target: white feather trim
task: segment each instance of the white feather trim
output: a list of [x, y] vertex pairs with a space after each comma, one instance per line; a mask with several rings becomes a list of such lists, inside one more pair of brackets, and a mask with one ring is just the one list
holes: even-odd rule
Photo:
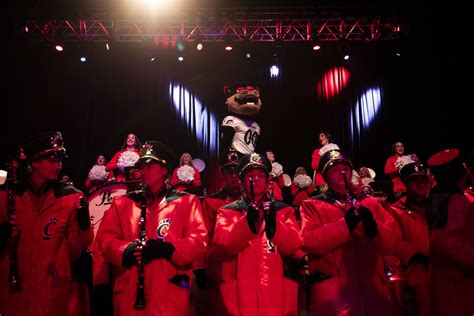
[[331, 150], [338, 150], [340, 149], [337, 144], [331, 143], [330, 143], [320, 148], [319, 152], [320, 156], [324, 155], [327, 152]]

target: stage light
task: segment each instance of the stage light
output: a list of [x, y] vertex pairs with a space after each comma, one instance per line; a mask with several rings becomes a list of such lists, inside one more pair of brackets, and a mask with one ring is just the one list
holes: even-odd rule
[[344, 56], [344, 60], [349, 60], [350, 58], [349, 54], [345, 54]]
[[150, 58], [150, 62], [154, 62], [156, 60], [155, 57], [151, 57], [153, 58]]
[[56, 50], [60, 52], [62, 52], [64, 49], [62, 45], [58, 44], [56, 44], [55, 47]]
[[270, 68], [270, 74], [271, 78], [277, 78], [279, 75], [279, 67], [276, 65], [272, 65]]
[[178, 40], [176, 43], [177, 50], [180, 52], [184, 51], [185, 49], [185, 44], [183, 40]]
[[396, 56], [400, 57], [402, 55], [398, 52], [397, 51]]
[[86, 62], [87, 58], [86, 60], [86, 57], [82, 56], [80, 59], [81, 62]]
[[110, 48], [109, 43], [106, 43], [105, 46], [107, 51], [111, 49]]
[[249, 59], [252, 57], [250, 52], [247, 52], [245, 55], [246, 58]]
[[225, 49], [226, 51], [230, 51], [234, 48], [229, 44], [226, 44]]
[[196, 49], [199, 51], [201, 51], [203, 48], [204, 47], [202, 43], [198, 43], [196, 46]]
[[180, 56], [176, 59], [178, 59], [178, 61], [182, 62], [184, 59], [184, 57]]
[[321, 49], [321, 46], [317, 44], [313, 44], [313, 45], [312, 49], [316, 51]]
[[29, 28], [26, 26], [25, 25], [24, 30], [27, 34], [29, 32]]

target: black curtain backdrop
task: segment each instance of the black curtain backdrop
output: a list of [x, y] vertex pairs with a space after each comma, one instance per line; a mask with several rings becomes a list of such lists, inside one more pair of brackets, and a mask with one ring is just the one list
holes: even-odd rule
[[[186, 47], [184, 62], [177, 62], [177, 52], [172, 49], [154, 49], [150, 43], [111, 43], [111, 51], [106, 51], [103, 43], [66, 43], [63, 54], [55, 51], [52, 43], [32, 42], [16, 31], [7, 36], [7, 57], [3, 61], [6, 71], [1, 130], [3, 136], [1, 162], [7, 161], [19, 143], [28, 136], [47, 130], [59, 130], [63, 133], [70, 158], [65, 161], [63, 171], [81, 188], [98, 154], [103, 154], [109, 159], [119, 150], [126, 135], [133, 132], [142, 140], [157, 140], [166, 143], [176, 151], [178, 157], [185, 150], [208, 164], [204, 175], [211, 191], [217, 188], [216, 150], [211, 149], [209, 143], [201, 143], [196, 139], [197, 127], [188, 126], [176, 111], [169, 95], [170, 83], [180, 85], [201, 102], [204, 109], [216, 116], [219, 123], [226, 114], [223, 86], [241, 79], [253, 80], [261, 86], [263, 109], [256, 119], [263, 129], [257, 147], [258, 152], [271, 147], [286, 173], [293, 176], [295, 168], [303, 165], [310, 174], [311, 154], [316, 147], [318, 131], [331, 131], [337, 144], [351, 156], [356, 167], [364, 165], [375, 169], [378, 180], [384, 180], [383, 165], [391, 153], [391, 145], [398, 140], [406, 144], [406, 153], [417, 153], [423, 161], [433, 153], [446, 147], [459, 147], [467, 153], [472, 147], [472, 121], [466, 113], [464, 100], [469, 94], [469, 84], [459, 78], [463, 73], [459, 45], [437, 47], [432, 26], [434, 12], [427, 10], [422, 20], [414, 23], [408, 37], [396, 41], [363, 43], [324, 43], [318, 52], [311, 51], [309, 43], [287, 43], [282, 47], [275, 47], [273, 43], [255, 43], [245, 48], [237, 42], [231, 52], [224, 51], [222, 43], [208, 43], [202, 52], [197, 52], [191, 44]], [[355, 134], [350, 129], [349, 114], [366, 89], [381, 87], [382, 103], [376, 118], [370, 127]], [[328, 100], [317, 95], [316, 85], [325, 73], [338, 66], [343, 66], [351, 73], [348, 85], [336, 96]], [[280, 78], [270, 79], [269, 67], [275, 62], [280, 66]], [[350, 48], [351, 58], [348, 62], [342, 60], [342, 49]], [[208, 132], [209, 140], [218, 137], [217, 130]], [[86, 64], [78, 61], [82, 53], [88, 57]], [[252, 59], [245, 59], [244, 54], [248, 48], [252, 54]], [[150, 62], [151, 55], [157, 57], [156, 62]]]

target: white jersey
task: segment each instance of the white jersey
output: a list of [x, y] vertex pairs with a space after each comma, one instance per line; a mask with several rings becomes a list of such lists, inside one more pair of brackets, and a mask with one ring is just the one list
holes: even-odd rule
[[243, 154], [250, 154], [255, 152], [255, 150], [257, 139], [260, 134], [260, 126], [255, 121], [251, 120], [243, 120], [240, 118], [233, 116], [228, 116], [223, 119], [222, 126], [228, 126], [233, 128], [235, 132], [231, 144], [231, 148]]

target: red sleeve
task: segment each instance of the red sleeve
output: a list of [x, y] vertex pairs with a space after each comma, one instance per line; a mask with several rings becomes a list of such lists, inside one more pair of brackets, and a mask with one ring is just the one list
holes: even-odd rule
[[325, 202], [307, 200], [302, 202], [300, 210], [301, 212], [301, 220], [302, 234], [304, 246], [310, 254], [321, 255], [329, 253], [346, 242], [352, 239], [350, 232], [344, 219], [342, 216], [336, 221], [327, 223], [321, 221], [317, 208], [320, 207], [324, 207]]
[[303, 244], [302, 238], [300, 233], [296, 219], [294, 215], [294, 211], [293, 207], [284, 207], [286, 208], [277, 211], [276, 224], [276, 231], [272, 241], [278, 248], [280, 252], [284, 255], [289, 255], [293, 254], [297, 250], [302, 248]]
[[299, 191], [299, 189], [293, 182], [290, 187], [291, 191], [291, 193], [293, 196], [297, 196], [296, 195]]
[[397, 249], [400, 245], [401, 239], [401, 231], [398, 223], [391, 213], [384, 209], [380, 202], [377, 198], [370, 197], [362, 200], [361, 205], [371, 210], [373, 216], [377, 223], [378, 232], [376, 236], [372, 241], [375, 247], [384, 255], [395, 255]]
[[75, 205], [78, 200], [79, 196], [83, 196], [82, 192], [64, 196], [57, 203], [63, 203], [72, 209], [68, 221], [68, 226], [66, 238], [69, 254], [72, 260], [76, 260], [80, 255], [82, 251], [86, 249], [92, 242], [94, 235], [92, 225], [86, 230], [80, 230], [76, 214], [76, 210]]
[[183, 236], [179, 239], [172, 242], [175, 250], [172, 256], [172, 262], [180, 266], [184, 266], [190, 264], [195, 261], [203, 258], [207, 251], [207, 231], [205, 227], [202, 212], [201, 205], [198, 197], [194, 195], [190, 194], [176, 200], [177, 206], [182, 208], [179, 213], [182, 217], [182, 220], [186, 223]]
[[105, 170], [108, 171], [112, 171], [116, 169], [117, 169], [117, 162], [122, 152], [123, 151], [118, 151], [113, 157], [106, 165]]
[[280, 188], [284, 187], [285, 185], [283, 175], [281, 175], [279, 176], [275, 178], [274, 178], [276, 183], [277, 183]]
[[[250, 240], [257, 236], [250, 231], [246, 217], [246, 212], [237, 211], [220, 208], [218, 212], [214, 234], [213, 242], [214, 248], [214, 253], [217, 257], [221, 256], [235, 255], [248, 245]], [[236, 216], [235, 212], [240, 213]]]
[[173, 171], [172, 175], [170, 179], [170, 184], [172, 188], [174, 188], [179, 185], [180, 182], [178, 176], [177, 177], [178, 168], [175, 168]]
[[122, 258], [124, 250], [132, 241], [124, 240], [123, 239], [122, 229], [120, 221], [120, 215], [124, 201], [120, 198], [115, 198], [112, 203], [108, 211], [105, 213], [98, 230], [96, 237], [104, 259], [117, 267], [122, 267]]
[[312, 155], [312, 159], [311, 166], [313, 170], [317, 170], [319, 165], [320, 158], [321, 158], [319, 154], [320, 149], [318, 148], [316, 149], [315, 149]]
[[388, 158], [385, 164], [384, 171], [385, 174], [388, 175], [395, 173], [398, 173], [399, 170], [398, 169], [395, 165], [395, 163], [398, 158], [398, 156], [392, 156]]
[[[468, 199], [463, 194], [454, 194], [449, 198], [448, 207], [448, 216], [447, 225], [443, 228], [437, 228], [432, 230], [431, 237], [431, 250], [437, 249], [445, 256], [446, 260], [450, 262], [453, 261], [469, 269], [474, 269], [474, 245], [473, 241], [474, 227], [470, 227], [467, 225], [472, 225], [473, 221], [468, 219], [473, 216]], [[468, 239], [470, 233], [471, 240]]]
[[199, 171], [194, 167], [192, 167], [195, 173], [194, 178], [194, 179], [191, 184], [192, 184], [192, 186], [196, 187], [200, 187], [201, 185], [201, 179]]
[[407, 264], [410, 259], [418, 250], [404, 239], [402, 234], [401, 225], [403, 221], [403, 211], [396, 208], [392, 206], [391, 212], [397, 221], [398, 227], [393, 227], [401, 236], [402, 239], [396, 249], [394, 254], [403, 264]]
[[92, 181], [91, 181], [89, 176], [88, 176], [86, 181], [85, 183], [85, 187], [88, 192], [89, 190], [92, 185]]

